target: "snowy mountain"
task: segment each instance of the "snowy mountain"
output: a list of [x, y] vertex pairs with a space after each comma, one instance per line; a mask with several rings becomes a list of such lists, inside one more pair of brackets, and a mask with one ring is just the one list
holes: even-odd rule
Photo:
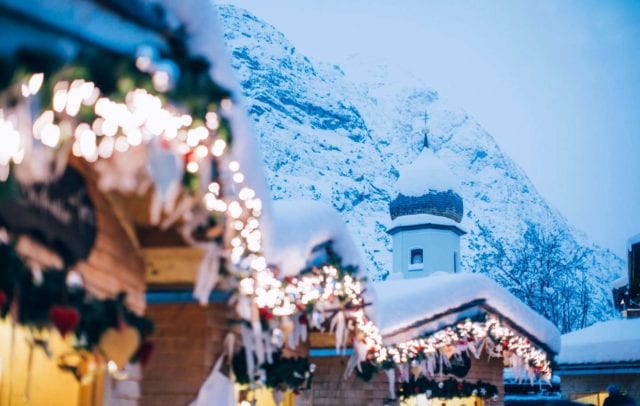
[[391, 269], [390, 239], [385, 232], [389, 218], [388, 203], [394, 196], [399, 166], [412, 161], [422, 148], [425, 110], [428, 114], [429, 141], [436, 154], [449, 166], [462, 185], [458, 190], [464, 199], [465, 211], [464, 225], [469, 232], [462, 240], [463, 267], [468, 271], [476, 270], [477, 253], [486, 247], [489, 239], [512, 241], [521, 236], [529, 223], [566, 231], [573, 243], [591, 247], [594, 251], [589, 274], [594, 303], [589, 322], [612, 317], [608, 283], [623, 272], [624, 262], [608, 250], [593, 245], [585, 235], [573, 228], [561, 214], [550, 207], [518, 165], [502, 152], [491, 135], [462, 110], [451, 105], [433, 89], [416, 82], [404, 86], [388, 82], [382, 72], [374, 82], [363, 83], [351, 78], [339, 67], [313, 61], [300, 53], [277, 29], [248, 12], [235, 6], [223, 5], [218, 7], [225, 29], [225, 39], [233, 57], [233, 65], [241, 82], [251, 118], [259, 135], [273, 198], [308, 198], [328, 202], [341, 212], [356, 240], [362, 243], [370, 278], [383, 278]]

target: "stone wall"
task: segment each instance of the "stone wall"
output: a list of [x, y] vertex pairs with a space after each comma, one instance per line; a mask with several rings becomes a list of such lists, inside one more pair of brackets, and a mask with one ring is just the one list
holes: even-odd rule
[[573, 398], [577, 395], [599, 392], [606, 392], [609, 385], [614, 384], [618, 386], [620, 390], [627, 393], [638, 402], [640, 399], [640, 374], [609, 374], [589, 375], [561, 376], [561, 388], [563, 396], [569, 398]]

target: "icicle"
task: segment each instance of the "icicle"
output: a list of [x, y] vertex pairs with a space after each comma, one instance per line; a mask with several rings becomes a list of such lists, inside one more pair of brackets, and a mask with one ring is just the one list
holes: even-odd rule
[[236, 311], [242, 319], [247, 321], [251, 320], [252, 308], [252, 303], [250, 298], [244, 295], [240, 295], [237, 302], [236, 307]]
[[255, 351], [258, 365], [261, 365], [265, 363], [265, 348], [264, 344], [263, 339], [262, 327], [259, 319], [252, 321], [251, 325]]
[[428, 376], [430, 377], [434, 377], [435, 376], [436, 364], [436, 358], [434, 354], [430, 354], [426, 359]]
[[345, 370], [344, 377], [346, 378], [351, 375], [356, 368], [362, 372], [360, 364], [366, 360], [367, 350], [366, 345], [362, 341], [355, 339], [353, 342], [353, 352], [348, 362]]
[[300, 339], [303, 343], [307, 341], [308, 335], [308, 326], [305, 324], [299, 323], [300, 327]]
[[275, 390], [272, 390], [272, 395], [275, 405], [278, 406], [282, 405], [283, 402], [285, 397], [285, 391], [277, 389], [273, 389]]
[[426, 377], [429, 377], [428, 372], [429, 374], [429, 372], [426, 359], [422, 359], [420, 362], [420, 366], [422, 375]]
[[158, 142], [150, 142], [148, 152], [147, 169], [151, 176], [154, 186], [154, 193], [152, 197], [150, 208], [150, 220], [152, 224], [157, 225], [159, 224], [163, 212], [170, 213], [174, 211], [176, 201], [180, 191], [180, 183], [183, 176], [183, 170], [179, 159], [171, 150], [161, 147]]
[[301, 326], [298, 319], [296, 318], [295, 318], [291, 321], [292, 329], [288, 339], [288, 344], [291, 349], [296, 349], [299, 343], [300, 343], [301, 333]]
[[219, 278], [220, 263], [221, 255], [221, 248], [216, 243], [207, 244], [206, 253], [200, 264], [194, 289], [193, 294], [201, 305], [206, 305], [209, 301], [209, 297]]
[[340, 351], [345, 345], [346, 341], [346, 337], [348, 333], [346, 329], [346, 324], [345, 315], [343, 311], [339, 311], [334, 317], [331, 322], [330, 331], [335, 331], [336, 341], [336, 352], [340, 353]]
[[282, 332], [283, 339], [283, 343], [287, 343], [287, 344], [290, 348], [294, 349], [291, 345], [292, 336], [294, 327], [293, 323], [289, 317], [283, 317], [280, 324], [280, 329]]
[[242, 342], [245, 349], [247, 372], [251, 385], [253, 381], [255, 374], [254, 350], [253, 343], [253, 335], [251, 330], [243, 323], [241, 328]]
[[[163, 230], [169, 229], [168, 228], [179, 219], [189, 210], [193, 207], [194, 201], [188, 196], [184, 196], [186, 197], [182, 197], [175, 210], [173, 210], [165, 220], [160, 224], [160, 228]], [[193, 230], [188, 230], [186, 231], [190, 232]]]
[[262, 337], [264, 341], [265, 354], [266, 358], [268, 364], [273, 364], [273, 349], [271, 339], [269, 335], [270, 334], [264, 333], [263, 332]]
[[386, 377], [387, 375], [389, 394], [389, 399], [395, 399], [395, 369], [391, 368], [389, 369], [385, 369]]
[[235, 339], [235, 335], [233, 333], [229, 332], [225, 337], [223, 344], [226, 348], [226, 354], [228, 358], [230, 364], [234, 354]]
[[409, 371], [409, 365], [406, 363], [402, 363], [404, 364], [401, 364], [399, 369], [400, 373], [400, 378], [402, 382], [408, 382], [410, 378]]
[[484, 345], [486, 338], [483, 338], [471, 343], [469, 343], [468, 342], [467, 351], [477, 359], [479, 359], [481, 355]]
[[314, 328], [320, 331], [323, 331], [324, 317], [324, 310], [325, 306], [323, 301], [319, 301], [316, 305], [312, 314], [310, 322], [312, 328]]

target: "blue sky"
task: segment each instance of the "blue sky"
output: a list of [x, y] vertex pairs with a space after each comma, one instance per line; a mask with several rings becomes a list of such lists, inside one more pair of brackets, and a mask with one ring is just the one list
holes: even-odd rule
[[388, 1], [340, 0], [230, 0], [270, 23], [285, 34], [302, 53], [324, 61], [341, 64], [356, 55], [366, 60], [389, 65], [392, 72], [410, 71], [475, 117], [496, 139], [501, 147], [522, 167], [547, 200], [595, 241], [623, 255], [627, 237], [640, 232], [640, 1], [552, 0], [437, 1], [419, 0]]

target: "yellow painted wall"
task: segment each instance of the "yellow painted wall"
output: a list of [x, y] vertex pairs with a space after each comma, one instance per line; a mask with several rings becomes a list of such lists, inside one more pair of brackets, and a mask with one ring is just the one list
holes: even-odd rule
[[[91, 384], [80, 385], [72, 373], [61, 370], [56, 363], [57, 357], [68, 352], [71, 344], [68, 340], [64, 340], [57, 332], [46, 331], [37, 333], [47, 339], [52, 356], [50, 359], [40, 347], [30, 348], [31, 333], [24, 327], [13, 327], [11, 322], [9, 318], [0, 321], [0, 406], [18, 406], [27, 405], [50, 406], [100, 405], [102, 401], [102, 390], [99, 379]], [[31, 352], [31, 363], [29, 360]]]
[[[257, 389], [253, 391], [245, 392], [242, 386], [237, 386], [236, 388], [238, 395], [244, 392], [248, 396], [245, 402], [240, 401], [240, 406], [252, 405], [255, 399], [255, 406], [277, 406], [274, 401], [271, 389], [263, 388]], [[285, 392], [285, 397], [282, 403], [282, 406], [295, 406], [295, 395], [290, 391]], [[241, 399], [241, 396], [237, 397]]]

